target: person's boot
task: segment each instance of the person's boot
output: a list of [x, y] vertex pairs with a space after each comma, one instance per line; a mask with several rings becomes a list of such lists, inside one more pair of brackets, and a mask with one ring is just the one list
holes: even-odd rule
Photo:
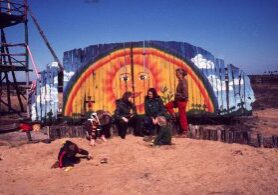
[[180, 137], [185, 138], [189, 138], [189, 131], [187, 130], [183, 130], [181, 134], [180, 133]]

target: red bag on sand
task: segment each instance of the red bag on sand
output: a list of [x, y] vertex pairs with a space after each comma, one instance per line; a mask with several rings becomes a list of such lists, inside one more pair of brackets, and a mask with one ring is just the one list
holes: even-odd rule
[[32, 131], [32, 126], [29, 124], [24, 123], [20, 123], [19, 128], [21, 130], [24, 132], [28, 131]]

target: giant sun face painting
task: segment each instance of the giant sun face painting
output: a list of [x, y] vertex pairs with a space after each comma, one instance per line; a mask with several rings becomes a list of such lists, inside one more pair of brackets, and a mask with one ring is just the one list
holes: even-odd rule
[[204, 105], [207, 112], [214, 112], [215, 108], [213, 101], [203, 81], [191, 65], [180, 59], [165, 52], [152, 48], [133, 48], [133, 50], [127, 49], [119, 49], [89, 64], [81, 72], [76, 78], [68, 92], [63, 113], [67, 116], [70, 116], [74, 113], [83, 113], [87, 111], [87, 106], [85, 103], [89, 97], [96, 102], [93, 105], [93, 110], [98, 110], [100, 109], [109, 111], [113, 113], [115, 109], [115, 100], [120, 98], [125, 91], [132, 91], [135, 95], [134, 102], [139, 113], [144, 113], [144, 98], [148, 89], [152, 87], [157, 89], [160, 96], [171, 97], [169, 95], [174, 93], [177, 82], [177, 78], [175, 76], [175, 70], [180, 67], [184, 69], [188, 72], [189, 102], [188, 101], [187, 111], [192, 109], [192, 105]]

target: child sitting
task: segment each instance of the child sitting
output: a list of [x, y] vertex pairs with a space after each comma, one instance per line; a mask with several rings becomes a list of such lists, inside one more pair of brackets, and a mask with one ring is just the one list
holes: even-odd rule
[[91, 119], [90, 117], [85, 125], [86, 125], [87, 138], [90, 142], [90, 145], [94, 146], [96, 142], [97, 139], [100, 138], [104, 141], [106, 141], [105, 135], [104, 135], [102, 130], [101, 129], [99, 118], [98, 119], [97, 113], [92, 113], [91, 115]]
[[160, 130], [158, 134], [151, 144], [152, 145], [171, 145], [171, 131], [167, 123], [167, 121], [165, 117], [163, 116], [159, 116], [154, 119], [153, 120], [153, 124], [158, 124], [160, 126]]

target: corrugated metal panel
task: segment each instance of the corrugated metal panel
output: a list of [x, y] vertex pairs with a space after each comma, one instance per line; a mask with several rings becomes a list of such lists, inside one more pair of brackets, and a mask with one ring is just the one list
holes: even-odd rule
[[39, 120], [45, 122], [57, 119], [58, 107], [58, 63], [54, 62], [47, 66], [46, 70], [42, 71], [40, 79], [36, 79], [36, 88], [34, 89], [34, 93], [32, 93], [31, 99], [32, 99], [30, 107], [31, 107], [31, 119], [34, 120]]

